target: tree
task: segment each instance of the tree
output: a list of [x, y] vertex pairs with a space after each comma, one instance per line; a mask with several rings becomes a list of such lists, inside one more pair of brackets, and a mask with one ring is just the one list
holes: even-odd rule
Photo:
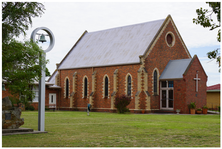
[[[210, 30], [213, 30], [218, 29], [217, 40], [219, 43], [221, 40], [220, 35], [221, 31], [220, 26], [221, 26], [220, 11], [220, 2], [206, 2], [212, 9], [213, 10], [203, 9], [201, 8], [196, 10], [198, 17], [193, 19], [193, 23], [199, 24], [205, 28], [210, 28]], [[220, 48], [217, 48], [217, 49], [207, 53], [209, 59], [217, 59], [215, 60], [219, 63], [219, 67], [221, 66], [220, 61], [221, 60], [220, 53]], [[214, 15], [216, 15], [216, 22], [213, 18]]]
[[[43, 4], [35, 2], [2, 2], [2, 78], [6, 83], [9, 90], [11, 94], [17, 97], [20, 95], [24, 95], [27, 99], [32, 100], [33, 94], [32, 90], [30, 89], [30, 85], [34, 83], [34, 81], [38, 81], [41, 74], [41, 68], [39, 65], [40, 62], [46, 66], [46, 60], [40, 58], [40, 56], [43, 52], [35, 42], [31, 41], [26, 41], [22, 42], [15, 39], [17, 37], [21, 34], [26, 35], [25, 31], [29, 29], [29, 25], [32, 25], [32, 17], [40, 17], [45, 9]], [[45, 74], [50, 75], [48, 71]]]
[[36, 17], [40, 17], [44, 12], [45, 9], [43, 4], [35, 2], [2, 2], [2, 41], [5, 42], [10, 41], [14, 36], [17, 37], [22, 33], [22, 34], [26, 35], [25, 31], [28, 30], [30, 24], [31, 26], [32, 24], [32, 18]]

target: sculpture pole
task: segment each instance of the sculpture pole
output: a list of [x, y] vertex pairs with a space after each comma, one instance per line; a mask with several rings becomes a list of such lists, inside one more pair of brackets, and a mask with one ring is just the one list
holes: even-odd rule
[[[39, 82], [39, 92], [38, 115], [38, 131], [45, 131], [45, 67], [46, 69], [45, 64], [40, 64], [41, 68], [42, 68], [40, 81]], [[46, 55], [46, 51], [47, 52], [51, 51], [55, 43], [55, 39], [53, 33], [48, 28], [44, 27], [39, 27], [34, 30], [31, 35], [31, 39], [35, 42], [35, 36], [36, 36], [38, 31], [41, 30], [43, 30], [47, 32], [50, 38], [50, 43], [49, 47], [45, 50], [44, 49], [44, 53], [41, 55], [43, 60], [45, 60]]]

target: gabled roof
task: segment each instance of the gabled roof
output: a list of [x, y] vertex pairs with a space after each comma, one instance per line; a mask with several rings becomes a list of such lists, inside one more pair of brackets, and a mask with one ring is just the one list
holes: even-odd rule
[[162, 80], [167, 80], [178, 79], [182, 79], [183, 77], [183, 75], [188, 67], [192, 60], [193, 59], [179, 59], [177, 60], [170, 60], [162, 73], [159, 79]]
[[55, 70], [54, 72], [48, 80], [48, 81], [50, 84], [49, 88], [59, 89], [62, 87], [55, 85], [55, 78], [58, 73], [58, 70]]
[[217, 85], [208, 86], [207, 88], [207, 92], [220, 92], [220, 84], [215, 84]]
[[55, 84], [55, 78], [58, 73], [58, 71], [56, 69], [53, 74], [52, 74], [48, 80], [49, 83]]
[[85, 32], [82, 36], [73, 47], [62, 61], [58, 69], [70, 69], [75, 68], [96, 67], [105, 66], [118, 65], [133, 64], [140, 63], [140, 59], [139, 56], [144, 54], [150, 45], [164, 23], [165, 19], [154, 21], [138, 24], [121, 27], [99, 31], [93, 32]]

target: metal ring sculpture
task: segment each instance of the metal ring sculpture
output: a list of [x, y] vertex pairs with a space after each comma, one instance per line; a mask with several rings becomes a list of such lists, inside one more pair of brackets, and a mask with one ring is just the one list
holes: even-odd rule
[[36, 35], [39, 30], [43, 30], [47, 32], [50, 38], [50, 43], [49, 47], [45, 50], [44, 51], [45, 53], [51, 51], [54, 46], [55, 42], [55, 39], [53, 34], [50, 29], [49, 29], [45, 27], [38, 27], [40, 28], [36, 28], [33, 32], [32, 31], [31, 38], [34, 42], [35, 40]]

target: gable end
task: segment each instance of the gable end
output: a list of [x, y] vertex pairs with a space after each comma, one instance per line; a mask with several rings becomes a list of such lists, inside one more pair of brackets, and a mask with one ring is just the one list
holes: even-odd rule
[[143, 55], [146, 59], [147, 57], [152, 50], [158, 40], [162, 34], [163, 32], [166, 28], [170, 21], [172, 24], [174, 29], [177, 34], [177, 35], [183, 46], [189, 58], [192, 58], [182, 38], [180, 35], [180, 34], [171, 16], [172, 15], [168, 15], [166, 19], [165, 20], [157, 33], [153, 39], [151, 43], [146, 50]]

